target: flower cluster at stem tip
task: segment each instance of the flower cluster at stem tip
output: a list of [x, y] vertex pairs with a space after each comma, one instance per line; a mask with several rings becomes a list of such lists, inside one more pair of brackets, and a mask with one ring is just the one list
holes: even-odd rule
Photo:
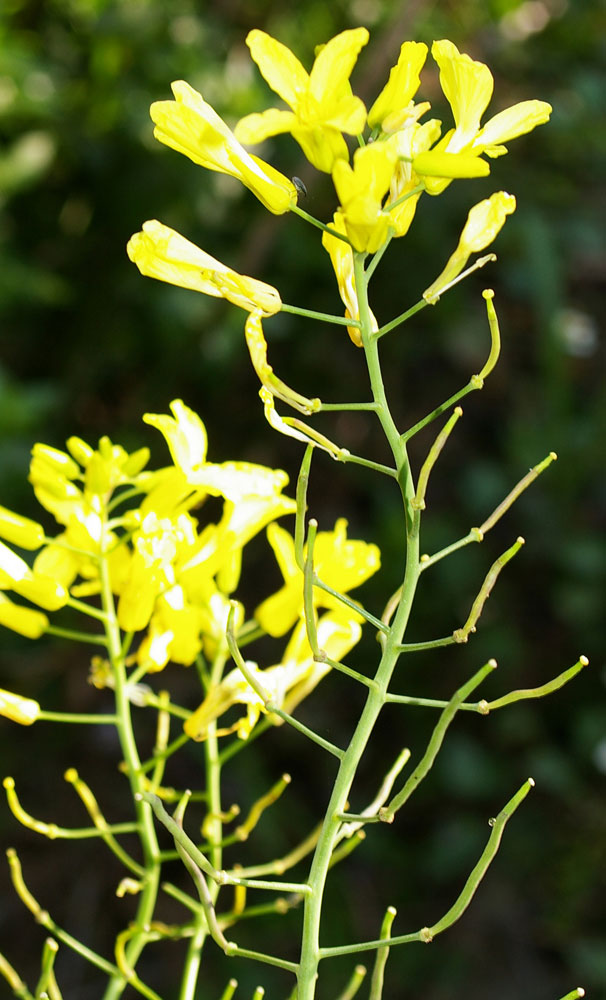
[[[293, 707], [315, 687], [329, 668], [315, 662], [305, 632], [301, 582], [303, 574], [294, 563], [292, 536], [275, 521], [296, 511], [296, 502], [283, 492], [289, 481], [284, 471], [240, 461], [212, 462], [207, 459], [207, 433], [201, 418], [179, 399], [171, 404], [171, 414], [146, 414], [143, 420], [164, 435], [173, 464], [155, 471], [146, 470], [149, 454], [147, 447], [130, 454], [105, 436], [95, 449], [78, 437], [68, 439], [66, 452], [40, 443], [34, 446], [29, 476], [37, 499], [62, 528], [50, 538], [39, 523], [0, 506], [0, 588], [0, 624], [33, 640], [53, 630], [47, 614], [68, 607], [99, 616], [95, 600], [100, 598], [106, 625], [112, 612], [123, 635], [128, 661], [139, 677], [162, 670], [169, 662], [190, 666], [199, 656], [209, 662], [227, 654], [225, 636], [228, 617], [235, 606], [236, 625], [244, 625], [245, 606], [233, 598], [239, 584], [243, 549], [265, 527], [285, 581], [282, 588], [262, 601], [251, 619], [259, 634], [290, 635], [279, 664], [262, 671], [253, 663], [275, 705]], [[329, 584], [347, 591], [361, 584], [380, 566], [377, 546], [347, 538], [345, 521], [339, 520], [333, 531], [318, 534], [318, 548]], [[224, 730], [246, 738], [265, 707], [238, 669], [227, 675], [185, 722], [185, 731], [192, 739], [204, 739], [210, 722], [238, 703], [246, 705], [246, 715]], [[362, 616], [318, 591], [314, 598], [319, 632], [330, 656], [341, 658], [360, 639]], [[0, 714], [26, 726], [36, 721], [41, 711], [37, 701], [0, 689]], [[97, 688], [111, 684], [111, 670], [103, 657], [93, 657], [91, 681]], [[223, 507], [218, 521], [204, 517], [204, 504], [208, 497], [218, 498]], [[132, 701], [145, 703], [145, 686], [133, 684]], [[12, 546], [36, 553], [32, 566]], [[5, 590], [27, 600], [28, 605], [11, 600]]]
[[[440, 85], [452, 111], [453, 125], [443, 130], [441, 120], [426, 117], [431, 103], [415, 100], [429, 48], [422, 42], [405, 41], [385, 85], [368, 111], [351, 89], [350, 76], [369, 35], [365, 27], [345, 30], [319, 48], [309, 74], [289, 48], [259, 29], [252, 30], [246, 39], [252, 58], [269, 85], [287, 106], [246, 115], [232, 131], [198, 92], [182, 80], [172, 84], [174, 100], [155, 102], [150, 109], [156, 138], [206, 168], [236, 177], [275, 215], [298, 210], [298, 186], [270, 165], [245, 149], [280, 133], [291, 133], [312, 166], [331, 175], [339, 203], [329, 226], [324, 226], [323, 244], [330, 256], [346, 316], [358, 320], [359, 313], [353, 278], [353, 254], [375, 254], [392, 238], [404, 236], [411, 227], [421, 195], [439, 196], [454, 179], [484, 177], [490, 173], [490, 160], [508, 152], [504, 144], [548, 121], [552, 107], [542, 100], [524, 100], [481, 122], [492, 97], [494, 81], [488, 66], [459, 51], [450, 40], [435, 40], [430, 51], [439, 69]], [[279, 291], [257, 280], [233, 271], [160, 222], [152, 220], [130, 239], [127, 252], [143, 274], [229, 300], [251, 313], [266, 317], [281, 310]], [[515, 207], [515, 197], [500, 190], [472, 207], [458, 244], [442, 272], [423, 295], [432, 304], [465, 268], [470, 255], [490, 245]], [[352, 341], [361, 346], [358, 326], [347, 327]], [[351, 156], [345, 136], [357, 139], [358, 147]]]

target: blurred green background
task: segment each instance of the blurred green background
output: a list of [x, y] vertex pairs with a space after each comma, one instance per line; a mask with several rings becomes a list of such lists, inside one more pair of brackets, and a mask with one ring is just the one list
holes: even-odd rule
[[[437, 920], [454, 899], [488, 836], [486, 823], [530, 773], [538, 786], [508, 827], [501, 852], [468, 913], [429, 949], [415, 945], [391, 953], [385, 999], [552, 1000], [581, 983], [591, 998], [606, 997], [606, 703], [604, 697], [605, 512], [604, 375], [606, 5], [603, 0], [301, 1], [293, 8], [264, 0], [37, 0], [3, 0], [0, 22], [0, 460], [3, 505], [40, 516], [26, 482], [29, 448], [38, 439], [60, 448], [71, 433], [93, 441], [106, 432], [129, 448], [149, 444], [158, 463], [166, 461], [158, 436], [140, 422], [143, 411], [164, 412], [177, 396], [199, 411], [208, 426], [211, 460], [237, 458], [280, 466], [296, 477], [300, 451], [266, 430], [243, 340], [243, 314], [223, 303], [144, 279], [125, 256], [126, 239], [148, 218], [158, 218], [236, 269], [276, 284], [286, 302], [340, 312], [334, 280], [316, 234], [298, 219], [269, 216], [246, 190], [153, 142], [149, 102], [167, 98], [172, 79], [190, 81], [229, 122], [275, 102], [244, 47], [248, 29], [260, 26], [292, 47], [308, 67], [316, 45], [344, 28], [366, 23], [372, 34], [352, 78], [355, 91], [371, 103], [405, 39], [449, 38], [493, 69], [496, 87], [491, 113], [519, 100], [539, 97], [555, 107], [551, 123], [512, 144], [485, 181], [455, 183], [438, 199], [424, 199], [408, 238], [393, 244], [373, 283], [373, 305], [381, 323], [413, 304], [447, 260], [471, 204], [498, 188], [515, 193], [519, 206], [495, 245], [500, 259], [384, 341], [386, 378], [398, 421], [408, 426], [459, 388], [484, 363], [488, 340], [481, 288], [494, 286], [504, 342], [502, 360], [482, 393], [474, 393], [431, 481], [423, 549], [431, 552], [479, 523], [526, 470], [554, 449], [560, 459], [480, 545], [439, 564], [421, 588], [410, 637], [419, 640], [446, 634], [463, 621], [490, 562], [521, 533], [528, 543], [502, 578], [468, 647], [420, 656], [396, 690], [445, 696], [490, 656], [501, 666], [482, 693], [488, 697], [544, 682], [586, 654], [592, 664], [574, 683], [545, 702], [520, 704], [488, 718], [459, 718], [429, 779], [392, 829], [371, 832], [327, 897], [326, 944], [375, 936], [387, 903], [398, 906], [397, 934]], [[113, 820], [127, 819], [113, 743], [97, 733], [39, 725], [28, 731], [1, 722], [2, 774], [14, 774], [25, 805], [42, 818], [77, 825], [83, 819], [60, 775], [76, 763]], [[28, 881], [58, 921], [105, 954], [132, 913], [132, 900], [112, 897], [119, 874], [93, 844], [52, 844], [23, 832], [5, 808], [0, 815], [2, 845], [19, 844]], [[284, 852], [310, 827], [332, 779], [323, 758], [280, 729], [234, 761], [227, 795], [247, 805], [287, 769], [294, 774], [285, 820], [276, 828], [267, 817], [250, 847], [255, 856]], [[398, 582], [400, 527], [396, 492], [359, 470], [315, 459], [310, 505], [324, 529], [345, 515], [351, 532], [381, 544], [385, 573], [366, 590], [368, 606], [379, 609]], [[362, 357], [341, 331], [282, 314], [267, 323], [271, 362], [283, 378], [304, 393], [334, 400], [366, 396]], [[93, 710], [100, 698], [87, 683], [87, 652], [22, 641], [2, 635], [1, 686], [40, 698], [45, 707]], [[13, 894], [5, 869], [1, 872], [0, 947], [34, 986], [43, 934]], [[376, 788], [378, 770], [405, 744], [420, 753], [432, 719], [420, 709], [387, 714], [372, 743], [359, 798]], [[347, 740], [359, 699], [343, 678], [330, 678], [301, 713], [337, 742]], [[334, 210], [330, 179], [309, 172], [297, 146], [286, 136], [263, 151], [283, 173], [299, 175], [309, 187], [305, 209], [324, 219]], [[96, 972], [62, 947], [57, 967], [66, 999], [93, 1000], [102, 992]], [[354, 451], [382, 453], [372, 421], [357, 415], [323, 419], [318, 425]], [[181, 946], [150, 947], [140, 975], [172, 1000]], [[237, 940], [287, 953], [297, 913], [238, 930]], [[242, 962], [236, 970], [243, 998], [261, 981], [271, 996], [285, 996], [291, 986], [280, 974]], [[213, 949], [199, 990], [200, 1000], [218, 998], [229, 973]], [[449, 121], [429, 59], [420, 92], [434, 101], [433, 113]], [[338, 995], [354, 962], [327, 965], [326, 997]], [[183, 765], [193, 786], [201, 782], [199, 748], [192, 748]], [[183, 669], [170, 676], [186, 705], [195, 696]], [[422, 437], [412, 448], [416, 465], [431, 437]], [[256, 597], [252, 581], [244, 589], [252, 607]], [[183, 918], [168, 905], [164, 920]], [[375, 655], [372, 640], [357, 656]]]

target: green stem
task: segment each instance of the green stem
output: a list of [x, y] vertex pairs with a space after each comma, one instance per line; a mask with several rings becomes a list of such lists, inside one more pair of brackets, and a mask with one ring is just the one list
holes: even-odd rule
[[363, 754], [385, 700], [387, 689], [399, 656], [399, 650], [408, 621], [413, 598], [419, 576], [419, 532], [420, 512], [413, 510], [411, 503], [415, 492], [405, 446], [388, 407], [379, 360], [377, 339], [373, 338], [363, 254], [354, 253], [354, 270], [363, 343], [376, 412], [392, 452], [396, 467], [406, 521], [406, 565], [400, 598], [392, 626], [383, 626], [381, 659], [375, 676], [375, 685], [369, 689], [365, 705], [347, 750], [342, 757], [308, 877], [310, 892], [305, 900], [302, 944], [298, 976], [298, 1000], [313, 1000], [321, 952], [319, 938], [323, 894], [329, 868], [341, 825], [339, 815], [345, 812], [350, 790]]
[[346, 317], [336, 316], [332, 314], [310, 310], [304, 308], [282, 303], [281, 307], [281, 311], [301, 316], [312, 319], [350, 327], [359, 327], [359, 321]]
[[425, 300], [421, 299], [413, 306], [382, 327], [373, 335], [374, 339], [378, 339], [390, 332], [398, 326], [405, 322], [428, 304]]
[[[160, 873], [159, 850], [151, 808], [140, 796], [143, 789], [143, 776], [132, 721], [120, 628], [117, 619], [107, 560], [101, 557], [99, 564], [102, 604], [106, 617], [106, 639], [109, 658], [113, 669], [117, 720], [116, 725], [135, 808], [143, 857], [143, 866], [146, 873], [137, 908], [134, 924], [136, 928], [125, 949], [126, 962], [129, 968], [134, 970], [137, 961], [148, 940], [144, 930], [152, 921], [158, 893]], [[103, 1000], [118, 1000], [128, 983], [126, 977], [121, 974], [112, 976], [103, 996]]]
[[299, 207], [297, 206], [291, 206], [291, 210], [305, 220], [315, 227], [346, 243], [350, 247], [351, 243], [348, 237], [329, 226], [321, 222]]

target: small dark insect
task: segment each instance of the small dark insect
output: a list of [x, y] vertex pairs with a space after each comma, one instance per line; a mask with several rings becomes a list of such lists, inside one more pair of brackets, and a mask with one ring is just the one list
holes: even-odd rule
[[300, 197], [306, 197], [308, 192], [306, 186], [302, 180], [296, 176], [292, 176], [292, 182], [296, 188], [297, 192]]

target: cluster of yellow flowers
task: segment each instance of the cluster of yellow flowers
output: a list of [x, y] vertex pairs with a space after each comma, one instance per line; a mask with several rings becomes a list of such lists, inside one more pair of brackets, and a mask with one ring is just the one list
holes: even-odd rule
[[[258, 629], [277, 637], [292, 631], [281, 664], [262, 672], [264, 688], [275, 693], [274, 703], [293, 706], [317, 684], [328, 668], [314, 662], [303, 624], [302, 573], [294, 561], [294, 538], [274, 521], [296, 510], [295, 501], [282, 493], [289, 480], [283, 471], [244, 462], [211, 463], [207, 458], [207, 434], [201, 418], [178, 399], [171, 404], [172, 415], [146, 414], [144, 420], [164, 435], [173, 463], [157, 471], [147, 471], [148, 448], [130, 454], [104, 437], [96, 450], [79, 438], [69, 438], [66, 452], [39, 443], [34, 446], [29, 477], [38, 500], [63, 528], [57, 536], [48, 538], [40, 524], [0, 507], [0, 584], [0, 624], [33, 639], [53, 630], [46, 613], [70, 606], [84, 612], [83, 599], [111, 596], [120, 630], [138, 639], [132, 658], [139, 675], [163, 669], [169, 661], [189, 666], [200, 652], [210, 660], [223, 648], [231, 598], [239, 583], [243, 548], [265, 527], [286, 583], [278, 592], [262, 601], [254, 614]], [[346, 592], [366, 579], [380, 566], [377, 547], [346, 538], [346, 523], [340, 520], [333, 531], [318, 534], [316, 564], [328, 585]], [[233, 726], [242, 737], [249, 733], [263, 706], [238, 669], [229, 674], [184, 726], [192, 738], [203, 739], [209, 721], [238, 701], [247, 704], [247, 716]], [[313, 603], [327, 610], [317, 623], [329, 657], [339, 659], [360, 639], [360, 616], [317, 589]], [[0, 692], [0, 713], [26, 725], [39, 716], [38, 703], [6, 691]], [[209, 495], [222, 500], [222, 515], [216, 524], [193, 515]], [[37, 553], [31, 566], [6, 543]], [[37, 607], [15, 603], [3, 593], [8, 589]], [[236, 624], [244, 623], [244, 607], [236, 603]], [[103, 673], [97, 670], [93, 676], [98, 684]]]
[[[114, 602], [118, 626], [124, 633], [138, 673], [161, 670], [169, 661], [190, 665], [200, 653], [211, 660], [224, 645], [229, 612], [240, 629], [245, 619], [244, 607], [231, 599], [239, 583], [243, 547], [265, 527], [284, 578], [284, 587], [261, 602], [254, 613], [255, 628], [276, 637], [292, 632], [280, 664], [263, 671], [262, 687], [277, 703], [291, 708], [315, 686], [328, 667], [314, 661], [303, 621], [302, 572], [295, 559], [293, 537], [275, 521], [295, 511], [295, 502], [284, 494], [286, 473], [242, 462], [209, 463], [206, 432], [201, 419], [178, 399], [171, 404], [172, 416], [148, 414], [143, 419], [164, 434], [173, 464], [156, 472], [146, 471], [147, 449], [130, 454], [104, 437], [96, 450], [78, 438], [68, 440], [66, 453], [39, 443], [34, 449], [30, 476], [37, 498], [64, 529], [49, 540], [40, 525], [0, 507], [0, 539], [37, 553], [32, 566], [0, 540], [0, 623], [33, 639], [51, 630], [46, 612], [69, 606], [86, 611], [81, 599], [100, 597], [106, 622], [108, 601]], [[342, 32], [319, 49], [309, 75], [289, 49], [259, 29], [250, 32], [246, 43], [264, 78], [290, 109], [271, 109], [242, 118], [233, 132], [198, 92], [181, 80], [172, 85], [174, 100], [155, 102], [151, 108], [156, 138], [202, 166], [237, 178], [275, 215], [297, 210], [298, 185], [243, 147], [281, 133], [290, 132], [314, 167], [331, 175], [339, 204], [329, 226], [320, 223], [348, 320], [359, 320], [353, 256], [378, 252], [388, 240], [408, 232], [422, 194], [439, 195], [454, 178], [486, 176], [490, 159], [507, 152], [503, 144], [548, 120], [552, 108], [542, 100], [523, 101], [481, 123], [492, 95], [493, 79], [489, 69], [444, 40], [434, 42], [432, 52], [455, 124], [443, 134], [438, 119], [421, 122], [431, 105], [415, 100], [428, 50], [424, 43], [404, 42], [396, 65], [370, 110], [351, 91], [350, 76], [369, 33], [362, 27]], [[279, 417], [274, 408], [275, 397], [308, 414], [321, 404], [301, 396], [276, 377], [270, 365], [261, 321], [283, 308], [278, 290], [260, 280], [237, 273], [161, 222], [152, 220], [130, 239], [127, 253], [145, 275], [231, 301], [247, 312], [246, 342], [261, 383], [265, 415], [272, 426], [307, 443], [310, 439], [339, 458], [336, 446], [295, 419]], [[377, 546], [346, 539], [346, 522], [338, 521], [334, 531], [318, 534], [314, 556], [322, 580], [344, 594], [368, 578], [380, 565]], [[432, 303], [465, 267], [470, 255], [489, 246], [516, 205], [514, 197], [501, 190], [472, 207], [456, 248], [441, 274], [423, 294]], [[247, 715], [228, 730], [247, 736], [264, 706], [238, 668], [226, 675], [184, 725], [189, 736], [203, 739], [209, 723], [236, 701], [247, 706]], [[361, 616], [316, 586], [313, 601], [323, 611], [316, 624], [327, 658], [339, 661], [359, 639]], [[41, 711], [35, 702], [0, 691], [0, 713], [23, 723], [33, 722]], [[192, 513], [209, 496], [220, 497], [223, 507], [219, 522], [202, 524]], [[3, 593], [11, 590], [36, 607], [15, 604]], [[360, 344], [359, 323], [347, 327], [353, 343]], [[351, 158], [345, 136], [357, 137], [358, 147]]]
[[[438, 195], [456, 178], [483, 177], [491, 171], [488, 160], [508, 152], [504, 144], [549, 120], [551, 105], [539, 100], [523, 101], [481, 122], [492, 95], [494, 79], [487, 66], [470, 58], [447, 39], [433, 42], [432, 55], [438, 67], [441, 87], [453, 113], [454, 125], [443, 133], [438, 119], [420, 120], [430, 109], [429, 101], [414, 102], [428, 50], [424, 43], [406, 41], [382, 91], [368, 112], [362, 100], [351, 92], [350, 77], [359, 54], [370, 36], [364, 27], [344, 31], [319, 48], [310, 74], [288, 48], [261, 30], [250, 31], [247, 40], [251, 55], [270, 87], [280, 96], [290, 110], [273, 108], [244, 117], [232, 132], [202, 96], [182, 80], [172, 84], [174, 100], [155, 102], [150, 109], [157, 139], [208, 169], [233, 176], [253, 192], [272, 213], [281, 214], [297, 208], [298, 189], [293, 182], [244, 148], [281, 133], [291, 133], [315, 168], [331, 174], [339, 204], [323, 243], [330, 256], [347, 317], [358, 318], [358, 306], [353, 283], [353, 252], [374, 253], [390, 238], [404, 236], [412, 223], [421, 194]], [[229, 300], [248, 311], [267, 317], [281, 309], [279, 291], [253, 278], [237, 274], [155, 219], [129, 240], [128, 252], [143, 274]], [[473, 207], [456, 248], [441, 274], [424, 293], [427, 302], [435, 302], [444, 288], [460, 274], [471, 255], [490, 245], [515, 207], [514, 197], [500, 190]], [[356, 136], [359, 146], [351, 158], [345, 136]], [[360, 343], [356, 327], [348, 328], [353, 342]]]

